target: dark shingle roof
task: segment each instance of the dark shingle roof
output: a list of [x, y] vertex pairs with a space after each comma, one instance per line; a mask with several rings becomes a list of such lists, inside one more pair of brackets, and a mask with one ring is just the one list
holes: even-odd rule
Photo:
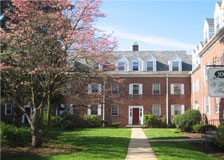
[[144, 62], [144, 59], [150, 55], [151, 55], [156, 58], [157, 64], [157, 71], [168, 71], [169, 69], [168, 61], [172, 56], [176, 55], [180, 58], [182, 59], [182, 71], [191, 71], [192, 69], [192, 55], [186, 54], [186, 52], [184, 51], [116, 51], [115, 50], [114, 55], [118, 56], [118, 58], [122, 55], [126, 57], [128, 60], [134, 55], [138, 55]]

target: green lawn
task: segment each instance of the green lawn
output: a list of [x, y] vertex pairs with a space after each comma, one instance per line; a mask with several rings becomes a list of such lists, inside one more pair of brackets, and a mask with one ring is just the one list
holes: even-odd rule
[[[193, 146], [187, 143], [181, 142], [150, 142], [150, 144], [156, 155], [158, 159], [159, 160], [219, 160], [219, 158], [216, 158], [208, 155], [202, 152], [197, 151]], [[180, 134], [175, 132], [175, 129], [145, 129], [144, 131], [146, 135], [149, 139], [165, 139], [188, 138]]]
[[[53, 135], [58, 134], [57, 141], [57, 143], [65, 144], [69, 144], [77, 147], [78, 151], [76, 153], [64, 155], [57, 155], [49, 157], [26, 157], [16, 158], [16, 160], [89, 160], [106, 160], [104, 159], [113, 160], [124, 160], [127, 153], [129, 141], [130, 141], [131, 131], [130, 129], [111, 129], [107, 128], [109, 129], [83, 129], [67, 132], [57, 132], [55, 131], [51, 133], [49, 133]], [[55, 143], [55, 139], [54, 141], [46, 141], [49, 143]]]
[[177, 130], [174, 129], [169, 129], [159, 128], [157, 129], [144, 129], [144, 131], [146, 135], [149, 139], [170, 139], [185, 138], [189, 138], [175, 131]]

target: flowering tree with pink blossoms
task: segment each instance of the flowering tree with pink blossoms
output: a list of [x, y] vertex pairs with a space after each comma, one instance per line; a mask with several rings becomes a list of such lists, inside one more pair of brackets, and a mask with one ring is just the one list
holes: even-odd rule
[[[113, 56], [108, 54], [116, 47], [116, 40], [111, 40], [110, 35], [102, 34], [99, 29], [94, 27], [97, 18], [106, 16], [99, 10], [101, 0], [76, 0], [73, 4], [68, 0], [35, 0], [31, 1], [19, 0], [12, 0], [12, 4], [11, 9], [6, 10], [4, 14], [8, 17], [7, 25], [7, 29], [1, 31], [1, 44], [7, 45], [7, 49], [1, 52], [1, 64], [0, 62], [1, 73], [2, 89], [3, 95], [12, 101], [25, 115], [31, 127], [32, 143], [33, 148], [42, 146], [44, 136], [50, 125], [52, 102], [53, 97], [62, 94], [66, 92], [66, 83], [78, 84], [75, 88], [80, 89], [82, 85], [86, 84], [87, 78], [94, 74], [101, 75], [102, 70], [95, 71], [93, 66], [100, 63], [103, 66], [108, 65], [108, 61], [113, 61]], [[46, 104], [48, 107], [48, 127], [44, 127], [43, 122], [43, 111]], [[32, 118], [27, 114], [24, 108], [24, 104], [29, 104], [33, 113]]]

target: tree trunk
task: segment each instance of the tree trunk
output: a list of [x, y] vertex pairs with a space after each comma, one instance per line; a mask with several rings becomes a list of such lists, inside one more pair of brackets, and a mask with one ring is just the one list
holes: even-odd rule
[[35, 108], [33, 111], [33, 115], [32, 119], [31, 128], [32, 144], [33, 149], [34, 148], [38, 148], [42, 146], [43, 141], [44, 137], [43, 126], [42, 116], [43, 118], [42, 111], [42, 106], [40, 110], [40, 108]]

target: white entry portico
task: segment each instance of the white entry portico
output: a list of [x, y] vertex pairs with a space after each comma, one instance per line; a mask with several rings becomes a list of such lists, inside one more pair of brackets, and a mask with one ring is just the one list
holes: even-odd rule
[[144, 124], [143, 119], [144, 112], [143, 107], [144, 106], [130, 106], [128, 107], [129, 111], [128, 114], [129, 112], [128, 121], [129, 125], [142, 125]]

